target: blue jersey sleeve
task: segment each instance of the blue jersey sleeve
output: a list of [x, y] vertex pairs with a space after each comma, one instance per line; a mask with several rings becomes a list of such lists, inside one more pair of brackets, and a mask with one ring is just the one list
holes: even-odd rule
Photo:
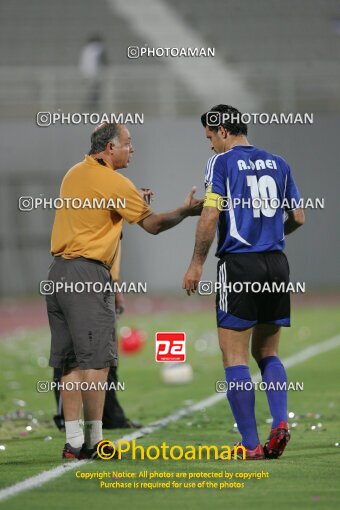
[[220, 157], [217, 155], [209, 159], [207, 165], [205, 175], [205, 186], [206, 190], [209, 186], [209, 191], [216, 194], [222, 196], [226, 196], [226, 187], [225, 170]]
[[204, 181], [205, 187], [206, 189], [210, 183], [211, 185], [211, 177], [210, 179], [211, 173], [211, 165], [213, 161], [217, 156], [214, 156], [210, 158], [209, 159], [206, 166], [205, 173], [205, 177]]
[[286, 176], [285, 193], [285, 208], [284, 206], [285, 211], [296, 209], [300, 205], [298, 205], [301, 198], [298, 190], [293, 178], [291, 170], [287, 164], [288, 171]]

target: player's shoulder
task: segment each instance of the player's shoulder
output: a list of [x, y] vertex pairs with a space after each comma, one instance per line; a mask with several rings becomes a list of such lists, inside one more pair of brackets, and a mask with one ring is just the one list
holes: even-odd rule
[[211, 180], [213, 176], [214, 172], [215, 169], [223, 167], [227, 160], [229, 156], [227, 155], [232, 152], [229, 149], [228, 151], [221, 153], [213, 155], [215, 156], [210, 157], [207, 163], [206, 167], [205, 176], [206, 180]]
[[285, 170], [289, 168], [289, 166], [287, 162], [283, 156], [273, 153], [265, 149], [260, 148], [258, 147], [254, 147], [256, 150], [256, 159], [261, 158], [259, 159], [266, 160], [274, 160], [276, 163], [278, 168]]
[[208, 159], [208, 160], [205, 171], [205, 182], [211, 182], [213, 177], [214, 168], [216, 163], [217, 158], [221, 155], [217, 154]]
[[208, 159], [207, 166], [215, 165], [216, 163], [220, 163], [222, 162], [229, 157], [232, 151], [232, 149], [222, 153], [216, 154]]
[[247, 155], [250, 159], [255, 160], [255, 159], [270, 160], [274, 159], [278, 162], [283, 162], [281, 163], [287, 164], [284, 158], [280, 155], [274, 153], [264, 148], [254, 145], [247, 146], [235, 146], [235, 149], [240, 151], [243, 155]]
[[287, 164], [286, 160], [285, 159], [282, 155], [274, 153], [270, 153], [267, 151], [265, 151], [278, 161], [282, 162], [286, 164]]
[[283, 156], [276, 154], [272, 154], [272, 156], [281, 168], [285, 169], [285, 170], [289, 169], [289, 165], [285, 158]]

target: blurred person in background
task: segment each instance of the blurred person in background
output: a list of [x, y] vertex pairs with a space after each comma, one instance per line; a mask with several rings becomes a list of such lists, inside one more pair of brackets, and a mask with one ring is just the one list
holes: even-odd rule
[[101, 73], [102, 71], [108, 63], [107, 56], [104, 43], [100, 35], [94, 35], [86, 42], [81, 52], [79, 62], [79, 69], [85, 81], [87, 91], [86, 108], [90, 112], [94, 112], [98, 111], [100, 105], [101, 91], [102, 77]]

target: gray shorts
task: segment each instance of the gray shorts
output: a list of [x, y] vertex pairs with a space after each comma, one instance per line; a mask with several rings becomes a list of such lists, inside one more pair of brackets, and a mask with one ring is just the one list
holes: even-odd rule
[[[49, 365], [55, 368], [63, 368], [98, 369], [117, 365], [117, 346], [115, 330], [115, 297], [113, 291], [105, 289], [101, 292], [95, 292], [87, 282], [96, 283], [96, 289], [112, 285], [112, 281], [109, 269], [100, 262], [85, 258], [65, 259], [61, 257], [55, 257], [49, 269], [48, 280], [54, 282], [54, 292], [46, 296], [47, 310], [51, 333], [51, 348]], [[56, 282], [63, 282], [63, 287], [56, 292], [55, 287]], [[86, 291], [79, 292], [86, 282]], [[69, 288], [78, 290], [72, 292]]]

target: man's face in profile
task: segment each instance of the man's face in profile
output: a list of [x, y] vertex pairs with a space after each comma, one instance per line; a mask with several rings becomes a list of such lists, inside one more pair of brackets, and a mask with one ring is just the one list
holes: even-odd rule
[[129, 164], [131, 155], [134, 151], [131, 141], [131, 136], [129, 131], [123, 124], [119, 128], [119, 144], [115, 145], [114, 143], [113, 146], [112, 161], [114, 168], [127, 168]]
[[224, 152], [225, 150], [225, 145], [224, 147], [225, 140], [222, 136], [221, 132], [221, 128], [219, 127], [217, 131], [213, 131], [209, 129], [209, 126], [206, 126], [205, 129], [206, 137], [210, 140], [211, 150], [218, 154]]

